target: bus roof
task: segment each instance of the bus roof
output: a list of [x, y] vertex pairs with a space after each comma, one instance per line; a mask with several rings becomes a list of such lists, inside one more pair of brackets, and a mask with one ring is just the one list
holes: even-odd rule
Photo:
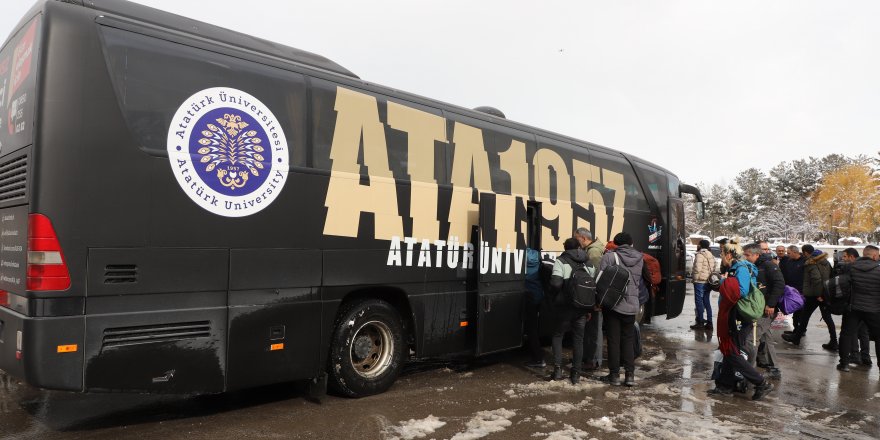
[[354, 78], [359, 78], [354, 73], [335, 62], [319, 55], [266, 40], [196, 20], [124, 0], [60, 0], [64, 2], [76, 4], [128, 18], [131, 18], [227, 44], [286, 59], [299, 63]]

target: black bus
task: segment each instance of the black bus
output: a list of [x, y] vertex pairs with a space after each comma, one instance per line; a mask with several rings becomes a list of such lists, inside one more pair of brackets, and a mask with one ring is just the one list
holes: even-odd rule
[[649, 315], [678, 316], [685, 298], [682, 192], [697, 193], [667, 170], [627, 154], [503, 119], [498, 113], [469, 110], [362, 81], [350, 71], [323, 57], [132, 3], [114, 0], [47, 1], [35, 5], [3, 44], [0, 61], [0, 369], [36, 387], [61, 390], [214, 393], [294, 380], [310, 380], [319, 388], [328, 383], [344, 395], [360, 396], [387, 390], [407, 359], [483, 355], [522, 346], [524, 251], [528, 246], [553, 255], [577, 227], [585, 226], [604, 242], [624, 229], [634, 235], [635, 247], [659, 258], [663, 269], [663, 287], [649, 305]]

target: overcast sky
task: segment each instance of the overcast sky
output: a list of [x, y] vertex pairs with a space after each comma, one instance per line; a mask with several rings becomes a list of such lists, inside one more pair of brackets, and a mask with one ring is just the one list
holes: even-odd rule
[[[880, 108], [880, 1], [680, 1], [670, 0], [608, 1], [430, 0], [312, 1], [138, 0], [144, 4], [323, 55], [348, 68], [365, 80], [466, 107], [490, 105], [505, 111], [507, 118], [631, 153], [670, 169], [688, 183], [730, 183], [738, 172], [753, 165], [766, 169], [782, 161], [832, 153], [877, 155]], [[30, 6], [27, 0], [5, 1], [0, 30], [5, 37]]]

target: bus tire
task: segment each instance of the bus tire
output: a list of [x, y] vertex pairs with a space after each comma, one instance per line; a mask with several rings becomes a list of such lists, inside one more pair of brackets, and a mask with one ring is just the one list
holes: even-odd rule
[[329, 384], [332, 390], [346, 397], [361, 397], [384, 392], [394, 383], [400, 372], [404, 363], [405, 347], [403, 326], [398, 311], [390, 304], [381, 300], [372, 299], [343, 305], [332, 337], [329, 361]]

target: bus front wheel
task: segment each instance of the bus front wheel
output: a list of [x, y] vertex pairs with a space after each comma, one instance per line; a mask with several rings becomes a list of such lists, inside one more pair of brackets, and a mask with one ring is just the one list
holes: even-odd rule
[[405, 349], [402, 323], [397, 310], [390, 304], [384, 301], [373, 299], [344, 305], [338, 319], [331, 343], [329, 372], [331, 388], [338, 393], [350, 397], [360, 397], [384, 392], [394, 383], [403, 366]]

